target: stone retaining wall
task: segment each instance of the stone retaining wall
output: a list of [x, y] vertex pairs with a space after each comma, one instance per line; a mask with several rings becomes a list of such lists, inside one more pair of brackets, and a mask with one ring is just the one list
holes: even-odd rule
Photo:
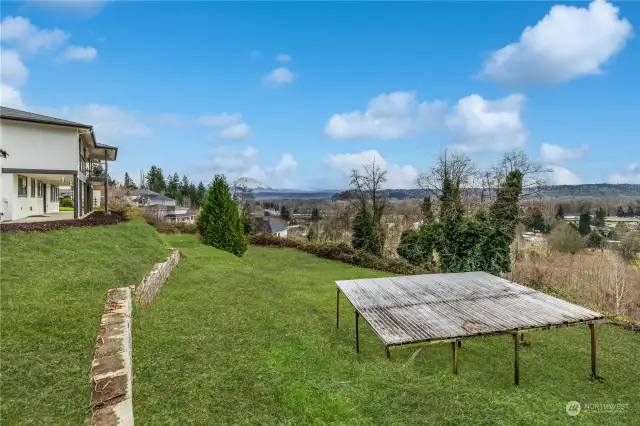
[[176, 249], [172, 249], [171, 253], [165, 262], [156, 264], [153, 267], [149, 275], [143, 279], [139, 286], [136, 288], [135, 293], [139, 306], [145, 307], [151, 304], [169, 277], [174, 266], [177, 265], [180, 259], [180, 252]]
[[96, 349], [91, 371], [92, 387], [92, 408], [93, 412], [91, 425], [96, 426], [133, 425], [132, 386], [132, 333], [132, 299], [130, 287], [109, 289], [97, 341]]

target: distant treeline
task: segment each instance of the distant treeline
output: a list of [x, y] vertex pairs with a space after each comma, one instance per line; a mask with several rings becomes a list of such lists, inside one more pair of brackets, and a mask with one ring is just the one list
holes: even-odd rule
[[[583, 184], [579, 185], [555, 185], [545, 186], [541, 195], [548, 198], [571, 197], [606, 197], [629, 196], [640, 196], [640, 184]], [[402, 200], [419, 199], [425, 197], [425, 191], [421, 189], [389, 189], [381, 191], [386, 198], [394, 200]], [[332, 201], [337, 201], [341, 199], [341, 193], [336, 193], [331, 196]], [[481, 191], [479, 188], [477, 191], [479, 196]]]

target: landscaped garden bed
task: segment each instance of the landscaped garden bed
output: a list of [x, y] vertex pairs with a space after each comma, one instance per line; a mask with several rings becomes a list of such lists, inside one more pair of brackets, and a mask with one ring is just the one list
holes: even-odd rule
[[0, 231], [5, 232], [44, 232], [53, 230], [69, 228], [90, 227], [115, 224], [128, 220], [121, 212], [112, 212], [108, 216], [102, 212], [94, 212], [85, 218], [79, 219], [74, 219], [50, 221], [22, 223], [8, 223], [0, 225]]

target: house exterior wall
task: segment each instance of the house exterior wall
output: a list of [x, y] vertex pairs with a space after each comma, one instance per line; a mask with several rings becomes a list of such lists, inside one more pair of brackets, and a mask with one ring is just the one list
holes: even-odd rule
[[79, 170], [79, 146], [77, 130], [73, 128], [69, 128], [3, 120], [0, 120], [0, 137], [2, 141], [2, 148], [8, 152], [9, 156], [3, 160], [2, 167], [7, 168], [34, 169], [61, 170]]
[[[77, 130], [73, 128], [68, 128], [7, 120], [0, 120], [0, 148], [4, 149], [8, 154], [7, 158], [3, 158], [0, 163], [3, 171], [0, 175], [0, 211], [3, 213], [0, 220], [18, 220], [29, 216], [43, 214], [45, 210], [45, 202], [47, 213], [59, 211], [59, 202], [51, 200], [51, 183], [56, 185], [61, 182], [44, 179], [42, 173], [36, 177], [32, 176], [27, 172], [19, 174], [27, 178], [27, 197], [18, 197], [18, 173], [4, 173], [4, 169], [46, 170], [66, 170], [78, 173], [79, 165], [79, 146]], [[42, 183], [46, 184], [46, 199], [44, 194], [37, 195], [37, 185]], [[36, 189], [35, 197], [31, 196], [32, 179], [35, 179]]]
[[[27, 197], [18, 197], [18, 174], [2, 173], [0, 180], [3, 195], [0, 199], [0, 210], [2, 210], [2, 220], [16, 220], [35, 215], [39, 215], [44, 213], [44, 204], [43, 195], [38, 196], [37, 185], [44, 183], [46, 184], [45, 192], [46, 194], [46, 213], [59, 212], [59, 201], [51, 201], [51, 185], [50, 181], [30, 177], [29, 174], [21, 175], [27, 177]], [[31, 197], [31, 187], [33, 181], [36, 186], [35, 197]]]

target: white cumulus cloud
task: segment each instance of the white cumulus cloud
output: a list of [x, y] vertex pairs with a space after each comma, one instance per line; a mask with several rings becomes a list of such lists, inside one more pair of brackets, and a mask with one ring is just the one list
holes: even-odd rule
[[387, 171], [387, 180], [383, 187], [389, 189], [402, 189], [415, 187], [415, 181], [418, 176], [419, 172], [414, 166], [410, 165], [389, 164], [377, 150], [369, 150], [358, 153], [335, 154], [327, 156], [324, 161], [330, 167], [340, 170], [343, 174], [343, 180], [342, 184], [346, 184], [349, 173], [354, 169], [360, 169], [364, 166], [370, 164], [374, 161], [378, 166]]
[[31, 54], [40, 51], [54, 49], [64, 44], [70, 35], [59, 29], [41, 29], [34, 25], [26, 18], [18, 16], [17, 17], [7, 16], [0, 23], [0, 40], [6, 44], [10, 44], [17, 50], [23, 53]]
[[68, 46], [64, 54], [64, 59], [68, 61], [82, 61], [89, 62], [93, 60], [97, 57], [97, 51], [95, 48], [88, 46], [84, 47], [80, 46]]
[[235, 140], [239, 140], [244, 139], [250, 136], [250, 127], [245, 123], [241, 123], [233, 125], [224, 128], [219, 132], [218, 137], [222, 139]]
[[619, 183], [636, 184], [640, 184], [640, 164], [634, 162], [620, 172], [612, 173], [608, 178], [609, 183]]
[[264, 172], [260, 165], [260, 158], [258, 150], [250, 146], [240, 149], [222, 146], [213, 148], [211, 162], [205, 167], [214, 174], [225, 174], [229, 183], [241, 177], [249, 177], [261, 180], [264, 178]]
[[0, 82], [0, 105], [13, 108], [20, 109], [25, 109], [21, 94], [18, 90], [11, 86], [4, 83]]
[[283, 178], [287, 172], [297, 169], [298, 163], [290, 153], [284, 153], [275, 168], [275, 173], [279, 178]]
[[365, 111], [355, 111], [333, 115], [325, 125], [324, 131], [326, 136], [336, 139], [358, 139], [365, 138], [389, 140], [413, 136], [424, 130], [435, 126], [445, 108], [444, 102], [437, 100], [430, 102], [418, 102], [415, 92], [398, 91], [380, 95], [370, 100]]
[[580, 183], [580, 178], [572, 172], [566, 168], [558, 166], [547, 166], [549, 170], [549, 173], [547, 173], [547, 183], [553, 185], [576, 185]]
[[221, 129], [217, 136], [222, 139], [237, 140], [244, 139], [250, 136], [251, 132], [250, 126], [243, 122], [242, 114], [238, 113], [230, 114], [226, 113], [219, 114], [203, 115], [196, 120], [202, 125]]
[[292, 83], [295, 79], [295, 75], [289, 68], [283, 67], [278, 67], [280, 68], [273, 69], [268, 75], [264, 77], [264, 82], [268, 85], [276, 87], [284, 84], [288, 84]]
[[560, 83], [582, 76], [601, 73], [601, 67], [612, 57], [623, 49], [627, 40], [632, 37], [632, 26], [629, 21], [618, 16], [619, 9], [603, 0], [594, 0], [587, 8], [563, 5], [555, 5], [535, 26], [525, 28], [519, 41], [508, 45], [492, 53], [485, 62], [479, 76], [499, 83], [514, 85], [544, 83]]
[[543, 163], [554, 164], [571, 161], [574, 161], [582, 159], [590, 147], [585, 145], [575, 148], [561, 146], [547, 143], [543, 143], [540, 150], [540, 159]]
[[22, 61], [16, 51], [4, 49], [0, 49], [0, 80], [7, 85], [14, 86], [21, 86], [25, 84], [29, 74], [29, 70]]
[[54, 109], [49, 109], [43, 112], [45, 114], [67, 119], [85, 124], [93, 125], [95, 129], [98, 140], [103, 141], [115, 140], [120, 138], [131, 137], [143, 137], [151, 135], [151, 129], [137, 117], [136, 113], [124, 110], [117, 106], [110, 106], [95, 104], [90, 104]]
[[454, 148], [464, 152], [485, 151], [498, 151], [525, 147], [527, 136], [527, 130], [522, 118], [522, 111], [526, 97], [521, 94], [512, 94], [504, 98], [492, 101], [486, 100], [477, 94], [473, 94], [458, 101], [446, 118], [446, 126], [453, 133]]

